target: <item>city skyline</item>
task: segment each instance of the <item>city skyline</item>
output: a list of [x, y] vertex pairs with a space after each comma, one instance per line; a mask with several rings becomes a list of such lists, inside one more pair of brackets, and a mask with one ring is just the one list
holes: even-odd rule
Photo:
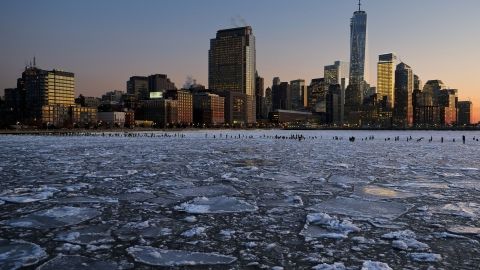
[[[69, 19], [70, 10], [86, 9], [94, 3], [62, 3], [46, 2], [51, 11], [35, 12], [42, 9], [38, 3], [27, 1], [7, 2], [3, 11], [0, 30], [5, 39], [4, 60], [0, 64], [0, 89], [14, 87], [17, 74], [23, 70], [25, 61], [36, 55], [37, 65], [43, 68], [58, 68], [76, 73], [76, 94], [100, 96], [104, 92], [116, 89], [125, 91], [125, 80], [134, 75], [162, 73], [169, 75], [178, 87], [182, 86], [187, 76], [192, 75], [199, 83], [207, 85], [208, 64], [207, 53], [210, 39], [214, 31], [244, 23], [242, 15], [253, 28], [257, 39], [257, 71], [269, 83], [274, 76], [279, 76], [284, 82], [299, 78], [307, 80], [323, 76], [323, 67], [337, 60], [348, 61], [349, 47], [349, 19], [356, 8], [356, 1], [324, 1], [320, 2], [304, 1], [301, 5], [293, 6], [281, 1], [265, 1], [255, 6], [255, 10], [247, 12], [235, 3], [224, 4], [218, 1], [212, 1], [211, 10], [201, 13], [204, 8], [191, 1], [185, 0], [175, 4], [171, 2], [154, 3], [168, 10], [183, 10], [182, 18], [186, 18], [184, 27], [169, 28], [161, 24], [157, 29], [148, 23], [165, 22], [165, 18], [150, 18], [148, 9], [143, 22], [123, 22], [120, 26], [125, 32], [111, 27], [117, 23], [130, 5], [120, 1], [111, 7], [111, 17], [100, 19], [99, 11], [93, 11], [90, 22], [76, 15]], [[473, 101], [475, 107], [474, 122], [479, 120], [478, 106], [480, 97], [476, 90], [475, 77], [480, 56], [474, 53], [480, 35], [474, 33], [477, 29], [470, 30], [469, 35], [456, 29], [468, 29], [468, 23], [475, 19], [473, 11], [480, 4], [473, 1], [463, 1], [463, 5], [457, 5], [447, 1], [405, 1], [387, 4], [372, 0], [364, 2], [362, 8], [369, 13], [367, 46], [367, 82], [376, 86], [376, 60], [379, 54], [394, 52], [418, 74], [423, 81], [438, 79], [444, 81], [448, 87], [458, 88], [460, 99]], [[429, 15], [420, 7], [434, 3], [439, 12], [448, 10], [456, 20], [449, 19], [447, 26], [441, 16], [429, 22]], [[396, 15], [393, 11], [408, 15], [413, 19], [420, 18], [414, 14], [423, 14], [423, 19], [413, 27], [408, 23], [405, 27], [413, 34], [407, 39], [404, 31], [405, 20], [397, 24]], [[41, 21], [46, 26], [52, 26], [64, 21], [67, 26], [58, 25], [56, 29], [42, 28], [44, 36], [30, 28], [21, 26], [30, 20]], [[267, 3], [274, 5], [290, 24], [280, 21], [272, 15], [265, 15], [261, 21], [257, 13], [266, 10]], [[197, 14], [200, 21], [203, 16], [209, 17], [207, 22], [195, 25], [188, 18], [192, 10], [201, 11]], [[147, 35], [143, 36], [145, 41], [136, 38], [146, 30], [155, 37], [155, 29], [164, 39], [159, 41]], [[21, 11], [29, 20], [12, 20]], [[226, 8], [224, 15], [227, 19], [211, 15]], [[143, 30], [136, 34], [129, 30], [143, 24]], [[307, 16], [316, 6], [320, 16]], [[401, 11], [414, 3], [416, 8], [406, 13]], [[108, 1], [98, 4], [98, 9], [106, 8]], [[131, 46], [129, 37], [136, 40], [138, 47]], [[304, 17], [293, 16], [301, 11], [306, 12]], [[320, 41], [313, 37], [311, 33], [319, 33]], [[297, 47], [293, 47], [290, 40], [296, 40]], [[429, 32], [423, 35], [414, 35], [420, 31]], [[298, 19], [293, 21], [288, 20], [290, 16]], [[328, 14], [335, 10], [335, 17]], [[449, 9], [454, 4], [456, 10]], [[286, 12], [286, 8], [290, 9], [291, 14]], [[190, 30], [192, 35], [185, 35]]]

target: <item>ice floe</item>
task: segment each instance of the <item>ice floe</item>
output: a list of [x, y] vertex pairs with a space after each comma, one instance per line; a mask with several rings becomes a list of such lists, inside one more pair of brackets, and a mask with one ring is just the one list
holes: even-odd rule
[[329, 264], [323, 263], [312, 267], [312, 270], [346, 270], [345, 264], [336, 262], [337, 263]]
[[374, 261], [366, 260], [368, 261], [364, 261], [362, 266], [361, 270], [392, 270], [392, 268], [387, 264], [382, 262]]
[[240, 193], [234, 188], [230, 186], [220, 184], [218, 185], [203, 186], [180, 189], [178, 189], [170, 190], [170, 192], [178, 196], [187, 197], [199, 197], [203, 196], [207, 197], [211, 197], [223, 195], [236, 195]]
[[204, 197], [200, 197], [196, 198], [189, 202], [183, 203], [179, 206], [175, 207], [176, 210], [183, 211], [194, 214], [222, 213], [250, 212], [258, 210], [257, 206], [251, 204], [243, 200], [233, 197], [220, 196], [210, 198]]
[[223, 255], [212, 253], [195, 252], [179, 250], [171, 250], [161, 249], [149, 246], [135, 246], [127, 248], [127, 252], [133, 257], [135, 261], [149, 265], [156, 266], [172, 267], [175, 266], [189, 266], [212, 265], [227, 265], [236, 261], [237, 257]]
[[480, 215], [480, 204], [472, 202], [459, 202], [455, 203], [451, 203], [438, 206], [432, 206], [428, 208], [432, 213], [443, 214], [449, 215], [460, 216], [473, 219], [478, 219]]
[[337, 197], [338, 198], [331, 199], [309, 208], [313, 210], [330, 214], [339, 214], [353, 217], [372, 218], [395, 219], [407, 212], [411, 208], [407, 205], [402, 203], [396, 202], [370, 201], [353, 198]]
[[67, 206], [62, 207], [57, 207], [32, 213], [25, 216], [4, 221], [3, 224], [14, 227], [32, 228], [41, 229], [47, 229], [75, 225], [85, 221], [96, 217], [102, 213], [96, 209], [90, 208], [75, 207]]
[[366, 199], [370, 200], [391, 199], [401, 199], [413, 197], [418, 196], [414, 193], [408, 192], [394, 189], [390, 188], [372, 185], [361, 185], [359, 186], [355, 186], [353, 195]]
[[60, 255], [56, 257], [38, 267], [37, 270], [56, 270], [60, 269], [77, 270], [107, 270], [118, 269], [118, 265], [114, 263], [100, 260], [98, 259], [81, 256], [75, 255]]
[[0, 269], [17, 269], [37, 264], [39, 262], [47, 257], [47, 254], [45, 250], [36, 244], [20, 240], [4, 240], [0, 239]]
[[7, 191], [0, 194], [0, 200], [12, 203], [28, 203], [46, 200], [52, 197], [55, 193], [59, 191], [57, 188], [47, 187], [43, 187], [39, 188], [16, 188], [12, 190]]
[[307, 220], [303, 230], [299, 233], [304, 236], [307, 240], [311, 238], [327, 238], [340, 239], [347, 238], [348, 234], [352, 232], [359, 232], [360, 228], [355, 225], [349, 220], [346, 219], [342, 220], [324, 213], [316, 213], [307, 215]]
[[447, 231], [451, 233], [457, 234], [474, 235], [480, 235], [480, 227], [476, 227], [464, 226], [457, 225], [459, 226], [451, 226], [447, 228]]
[[438, 262], [442, 260], [442, 256], [440, 254], [432, 253], [410, 253], [409, 256], [411, 260], [418, 262]]
[[56, 237], [55, 240], [60, 241], [76, 244], [85, 245], [102, 244], [107, 243], [111, 243], [115, 241], [111, 235], [110, 225], [106, 224], [101, 224], [99, 225], [95, 225], [73, 230], [64, 232], [60, 232]]

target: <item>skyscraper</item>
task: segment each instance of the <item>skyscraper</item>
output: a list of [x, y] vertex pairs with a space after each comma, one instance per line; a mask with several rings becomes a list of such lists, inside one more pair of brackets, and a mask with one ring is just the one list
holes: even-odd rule
[[256, 108], [255, 103], [255, 79], [256, 63], [255, 38], [250, 26], [237, 28], [220, 30], [216, 33], [216, 38], [210, 40], [209, 61], [209, 88], [214, 90], [240, 92], [247, 96], [247, 101], [244, 119], [245, 123], [251, 124], [256, 122], [255, 113]]
[[401, 63], [396, 66], [395, 76], [394, 115], [393, 113], [394, 121], [394, 125], [401, 127], [410, 127], [413, 123], [413, 108], [412, 95], [414, 88], [414, 78], [412, 69], [404, 63]]
[[464, 125], [468, 125], [472, 124], [472, 119], [473, 109], [472, 102], [470, 101], [459, 101], [458, 104], [458, 125], [462, 126]]
[[359, 7], [358, 11], [355, 11], [351, 20], [350, 27], [351, 31], [350, 40], [350, 86], [347, 92], [347, 100], [350, 105], [361, 105], [363, 98], [363, 91], [362, 86], [365, 79], [366, 38], [367, 34], [367, 16], [366, 12], [361, 10], [361, 5], [359, 0]]
[[126, 84], [127, 88], [127, 93], [134, 96], [137, 100], [147, 100], [149, 97], [148, 81], [148, 77], [142, 76], [132, 76], [127, 82]]
[[345, 97], [345, 92], [349, 82], [348, 75], [349, 77], [349, 63], [341, 61], [335, 61], [333, 65], [329, 65], [324, 67], [324, 77], [326, 85], [340, 85], [340, 102], [337, 104], [340, 104], [339, 110], [340, 118], [339, 122], [343, 122], [344, 111]]
[[294, 80], [290, 82], [291, 102], [291, 108], [294, 110], [300, 110], [304, 109], [304, 100], [306, 96], [307, 95], [306, 90], [305, 80], [301, 79], [297, 79], [299, 80]]
[[379, 56], [379, 61], [377, 65], [377, 92], [380, 99], [387, 97], [387, 101], [389, 104], [390, 108], [393, 108], [393, 104], [395, 99], [395, 69], [397, 58], [393, 52], [388, 54], [384, 54]]
[[256, 107], [256, 118], [259, 119], [263, 118], [262, 114], [265, 101], [265, 99], [264, 78], [260, 77], [256, 71], [255, 88], [255, 97], [256, 97], [255, 101]]

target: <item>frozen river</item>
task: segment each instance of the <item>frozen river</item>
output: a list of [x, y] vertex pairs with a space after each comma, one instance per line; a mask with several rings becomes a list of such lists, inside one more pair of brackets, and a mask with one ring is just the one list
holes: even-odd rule
[[[152, 269], [157, 267], [190, 269], [480, 269], [480, 141], [480, 132], [368, 131], [263, 131], [199, 131], [183, 132], [183, 136], [134, 137], [80, 137], [0, 136], [0, 269]], [[293, 134], [303, 134], [304, 140], [276, 138], [275, 135], [289, 137]], [[466, 135], [466, 143], [462, 144], [462, 135]], [[355, 135], [354, 143], [347, 139]]]

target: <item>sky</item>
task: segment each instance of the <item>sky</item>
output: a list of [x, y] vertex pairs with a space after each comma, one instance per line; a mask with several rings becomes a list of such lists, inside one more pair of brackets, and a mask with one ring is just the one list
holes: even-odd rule
[[[257, 70], [269, 87], [273, 77], [279, 76], [283, 82], [300, 78], [309, 81], [313, 78], [323, 77], [323, 67], [337, 60], [349, 61], [349, 22], [353, 12], [358, 8], [356, 0], [125, 0], [1, 0], [0, 8], [0, 89], [15, 87], [16, 81], [26, 65], [35, 55], [38, 67], [45, 69], [59, 69], [76, 73], [76, 95], [98, 96], [113, 89], [125, 90], [128, 78], [134, 75], [167, 74], [175, 83], [177, 87], [183, 86], [187, 76], [192, 76], [201, 84], [208, 86], [208, 58], [209, 40], [215, 36], [217, 30], [247, 24], [252, 26], [256, 38]], [[470, 100], [474, 103], [475, 121], [480, 121], [480, 86], [477, 78], [480, 74], [480, 15], [480, 0], [363, 0], [362, 8], [368, 13], [368, 83], [376, 84], [376, 64], [379, 54], [394, 52], [418, 74], [423, 82], [432, 79], [441, 79], [448, 87], [459, 89], [459, 100]]]

